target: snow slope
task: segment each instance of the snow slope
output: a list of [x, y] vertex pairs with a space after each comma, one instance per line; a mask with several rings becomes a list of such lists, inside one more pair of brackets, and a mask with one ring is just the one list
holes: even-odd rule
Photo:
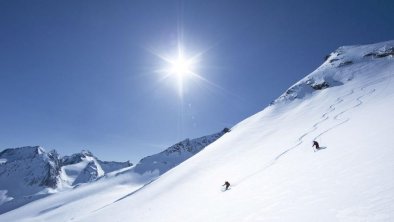
[[[394, 121], [391, 111], [394, 107], [394, 57], [394, 41], [369, 45], [340, 47], [316, 70], [294, 85], [264, 110], [237, 124], [231, 131], [183, 163], [145, 185], [143, 175], [139, 181], [129, 173], [123, 173], [120, 177], [108, 178], [99, 183], [39, 200], [0, 216], [0, 221], [180, 221], [370, 221], [394, 221], [394, 146], [390, 140], [394, 131]], [[315, 152], [312, 147], [312, 140], [317, 140], [325, 149]], [[223, 192], [221, 186], [227, 179], [232, 185], [230, 190]]]

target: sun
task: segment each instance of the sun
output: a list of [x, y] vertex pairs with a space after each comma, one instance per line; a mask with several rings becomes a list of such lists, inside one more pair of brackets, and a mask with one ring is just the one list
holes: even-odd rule
[[199, 55], [191, 56], [189, 57], [182, 46], [178, 45], [177, 51], [176, 51], [175, 55], [166, 57], [164, 56], [160, 56], [166, 63], [166, 68], [163, 69], [165, 75], [164, 79], [171, 79], [175, 80], [179, 96], [182, 97], [183, 95], [184, 87], [186, 87], [186, 82], [192, 79], [199, 76], [195, 71], [196, 66], [199, 60]]
[[192, 69], [193, 67], [192, 61], [186, 59], [182, 56], [178, 56], [178, 58], [174, 60], [170, 61], [171, 66], [170, 71], [170, 73], [175, 75], [179, 78], [183, 78], [193, 73]]
[[152, 51], [153, 54], [160, 58], [160, 63], [159, 67], [155, 72], [159, 73], [160, 77], [159, 81], [173, 81], [174, 85], [178, 92], [179, 97], [182, 99], [185, 91], [185, 89], [189, 89], [195, 83], [202, 80], [206, 81], [202, 76], [197, 73], [201, 64], [201, 58], [205, 51], [200, 51], [193, 53], [188, 52], [181, 42], [178, 42], [178, 44], [174, 51], [171, 53], [156, 52]]
[[193, 69], [194, 60], [192, 59], [186, 59], [183, 55], [182, 53], [178, 53], [178, 54], [177, 58], [168, 60], [169, 64], [168, 74], [175, 77], [176, 79], [179, 96], [182, 97], [183, 95], [184, 85], [188, 78], [189, 77], [190, 77], [194, 74]]

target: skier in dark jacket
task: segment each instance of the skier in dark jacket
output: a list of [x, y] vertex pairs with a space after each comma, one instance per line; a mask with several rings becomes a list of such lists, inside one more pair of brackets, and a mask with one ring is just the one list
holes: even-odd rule
[[225, 181], [225, 183], [221, 186], [225, 186], [225, 190], [229, 190], [228, 189], [230, 185], [231, 184], [227, 181]]
[[313, 143], [312, 147], [316, 147], [316, 149], [319, 149], [320, 147], [318, 142], [317, 141], [313, 141]]

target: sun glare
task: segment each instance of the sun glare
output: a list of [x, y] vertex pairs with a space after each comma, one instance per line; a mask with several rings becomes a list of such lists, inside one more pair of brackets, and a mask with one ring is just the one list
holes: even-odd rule
[[173, 61], [171, 63], [172, 66], [170, 71], [171, 73], [176, 75], [179, 77], [183, 77], [191, 73], [192, 71], [192, 66], [191, 62], [180, 56], [180, 57]]
[[193, 77], [198, 76], [194, 71], [195, 65], [196, 65], [198, 56], [191, 57], [187, 57], [184, 52], [184, 49], [180, 46], [178, 46], [177, 53], [175, 56], [171, 57], [162, 57], [165, 62], [166, 60], [167, 64], [167, 68], [163, 70], [166, 75], [166, 77], [170, 78], [173, 77], [176, 82], [178, 90], [179, 96], [183, 97], [183, 92], [185, 84], [185, 83], [189, 78]]
[[191, 81], [206, 80], [196, 73], [197, 66], [199, 63], [203, 52], [196, 53], [191, 55], [185, 51], [181, 43], [178, 43], [178, 46], [175, 52], [172, 56], [164, 53], [153, 53], [157, 56], [165, 63], [163, 67], [157, 71], [163, 75], [161, 80], [173, 80], [177, 88], [178, 94], [181, 99], [183, 96], [184, 88], [190, 86], [187, 82]]

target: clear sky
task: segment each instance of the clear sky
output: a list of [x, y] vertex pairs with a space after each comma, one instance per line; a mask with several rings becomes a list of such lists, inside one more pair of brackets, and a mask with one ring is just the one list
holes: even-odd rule
[[[362, 0], [298, 1], [217, 1], [211, 0], [179, 1], [73, 0], [64, 1], [52, 0], [0, 0], [0, 149], [30, 145], [40, 145], [48, 150], [55, 149], [64, 155], [88, 149], [102, 160], [130, 160], [134, 163], [144, 156], [156, 153], [185, 138], [194, 138], [218, 132], [225, 127], [230, 127], [261, 110], [290, 86], [323, 63], [324, 56], [342, 45], [366, 44], [394, 39], [394, 1]], [[180, 42], [186, 58], [198, 55], [198, 60], [191, 68], [194, 74], [184, 77], [182, 96], [179, 91], [177, 79], [173, 76], [163, 79], [163, 69], [168, 69], [169, 65], [162, 57], [175, 57]]]

